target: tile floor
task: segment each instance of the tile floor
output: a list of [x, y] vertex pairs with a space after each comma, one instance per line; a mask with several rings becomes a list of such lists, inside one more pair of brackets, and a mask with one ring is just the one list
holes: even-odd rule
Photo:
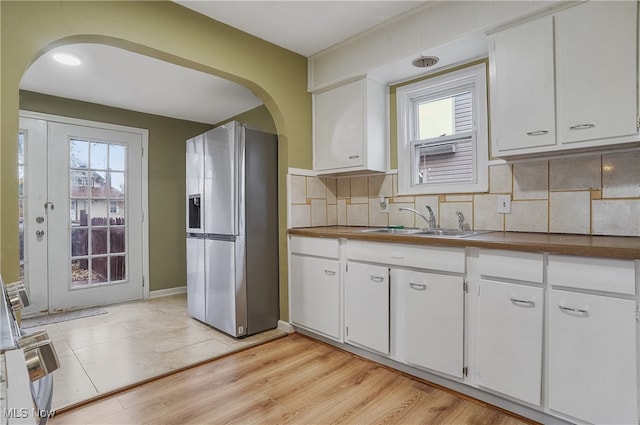
[[186, 294], [177, 295], [102, 307], [109, 313], [96, 316], [41, 326], [32, 329], [46, 329], [55, 346], [61, 366], [54, 374], [53, 408], [58, 409], [140, 381], [278, 337], [285, 333], [274, 329], [242, 339], [235, 339], [189, 317], [186, 311]]

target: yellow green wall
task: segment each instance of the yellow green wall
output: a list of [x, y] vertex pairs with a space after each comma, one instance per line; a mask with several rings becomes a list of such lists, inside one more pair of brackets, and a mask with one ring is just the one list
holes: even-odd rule
[[223, 77], [244, 85], [261, 98], [272, 117], [279, 137], [279, 173], [281, 184], [279, 191], [280, 220], [281, 318], [288, 321], [286, 253], [286, 192], [284, 185], [287, 167], [311, 168], [311, 98], [307, 91], [306, 58], [261, 40], [189, 10], [172, 2], [136, 1], [118, 2], [114, 1], [44, 2], [0, 1], [0, 85], [2, 89], [0, 100], [0, 192], [0, 270], [7, 281], [16, 280], [18, 276], [17, 135], [18, 130], [19, 82], [24, 72], [35, 59], [51, 48], [77, 42], [91, 42], [107, 44]]

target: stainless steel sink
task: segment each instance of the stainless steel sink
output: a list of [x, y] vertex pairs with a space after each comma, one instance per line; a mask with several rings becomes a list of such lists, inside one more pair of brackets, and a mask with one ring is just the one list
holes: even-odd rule
[[406, 235], [420, 233], [425, 229], [411, 228], [377, 228], [375, 229], [368, 229], [362, 230], [362, 233], [391, 234]]
[[389, 234], [419, 236], [442, 237], [460, 238], [467, 237], [490, 232], [485, 230], [469, 230], [447, 229], [429, 229], [407, 228], [378, 228], [374, 229], [368, 229], [361, 231], [364, 233]]
[[460, 238], [472, 236], [490, 232], [485, 230], [469, 230], [447, 229], [424, 229], [417, 232], [413, 235], [435, 236], [444, 237], [449, 237]]

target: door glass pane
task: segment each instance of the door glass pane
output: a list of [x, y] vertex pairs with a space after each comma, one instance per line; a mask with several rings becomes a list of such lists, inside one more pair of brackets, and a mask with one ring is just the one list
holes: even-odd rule
[[74, 257], [81, 256], [85, 256], [89, 254], [88, 249], [88, 229], [84, 228], [72, 228], [71, 232], [72, 238], [72, 246], [71, 255]]
[[110, 172], [110, 198], [123, 198], [125, 195], [125, 173], [121, 172]]
[[18, 171], [19, 193], [19, 253], [19, 272], [21, 281], [25, 282], [24, 276], [25, 258], [25, 240], [24, 236], [25, 228], [25, 212], [24, 208], [25, 204], [25, 176], [26, 168], [24, 152], [24, 147], [25, 140], [24, 133], [20, 132], [18, 136]]
[[127, 277], [125, 264], [127, 260], [126, 233], [126, 194], [125, 190], [127, 175], [126, 162], [127, 146], [98, 141], [84, 141], [72, 140], [70, 164], [71, 188], [70, 208], [71, 224], [71, 242], [72, 288], [79, 288], [116, 281], [126, 281]]
[[91, 279], [90, 283], [95, 284], [104, 283], [108, 281], [107, 257], [93, 257], [91, 261], [91, 268], [92, 270], [91, 275]]
[[109, 147], [109, 169], [117, 171], [125, 171], [125, 162], [126, 146], [111, 144]]
[[82, 287], [88, 285], [89, 281], [89, 262], [87, 258], [81, 258], [79, 259], [72, 259], [71, 264], [72, 287]]
[[110, 277], [111, 281], [125, 280], [126, 276], [125, 261], [125, 256], [110, 256]]
[[91, 242], [92, 248], [91, 253], [92, 255], [103, 254], [108, 254], [108, 244], [107, 240], [108, 228], [93, 228], [91, 232]]
[[90, 152], [90, 168], [95, 170], [98, 169], [106, 170], [108, 162], [108, 144], [106, 143], [92, 142]]
[[88, 142], [84, 141], [76, 140], [72, 140], [70, 147], [70, 162], [71, 168], [88, 168], [89, 160], [89, 146]]
[[110, 253], [121, 253], [125, 252], [125, 228], [110, 228]]
[[107, 179], [107, 172], [99, 172], [97, 171], [92, 173], [91, 180], [91, 190], [93, 198], [97, 198], [108, 197], [109, 189], [108, 191], [109, 185]]

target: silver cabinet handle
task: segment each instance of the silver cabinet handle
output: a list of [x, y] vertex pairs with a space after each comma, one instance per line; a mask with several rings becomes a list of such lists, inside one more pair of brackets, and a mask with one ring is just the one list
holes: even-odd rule
[[372, 275], [370, 275], [370, 279], [374, 282], [378, 282], [376, 283], [382, 282], [384, 281], [384, 277], [380, 276]]
[[526, 133], [527, 136], [539, 136], [548, 134], [550, 132], [547, 130], [538, 130], [534, 131], [531, 131]]
[[336, 271], [331, 270], [327, 269], [325, 269], [324, 272], [326, 275], [333, 276], [336, 274]]
[[594, 128], [596, 125], [592, 123], [586, 123], [584, 124], [578, 124], [572, 125], [568, 128], [571, 130], [581, 130]]
[[359, 155], [351, 155], [350, 154], [349, 159], [357, 159], [361, 156]]
[[564, 306], [559, 306], [560, 309], [564, 311], [571, 312], [579, 313], [584, 314], [588, 314], [588, 310], [585, 308], [579, 308]]
[[409, 285], [412, 289], [419, 290], [423, 291], [427, 289], [427, 285], [425, 284], [418, 284], [413, 282], [409, 282]]
[[400, 255], [393, 255], [392, 253], [391, 258], [398, 259], [404, 259], [404, 256]]
[[521, 304], [525, 304], [531, 306], [535, 306], [535, 302], [531, 300], [526, 300], [513, 297], [511, 297], [510, 300], [512, 303]]

